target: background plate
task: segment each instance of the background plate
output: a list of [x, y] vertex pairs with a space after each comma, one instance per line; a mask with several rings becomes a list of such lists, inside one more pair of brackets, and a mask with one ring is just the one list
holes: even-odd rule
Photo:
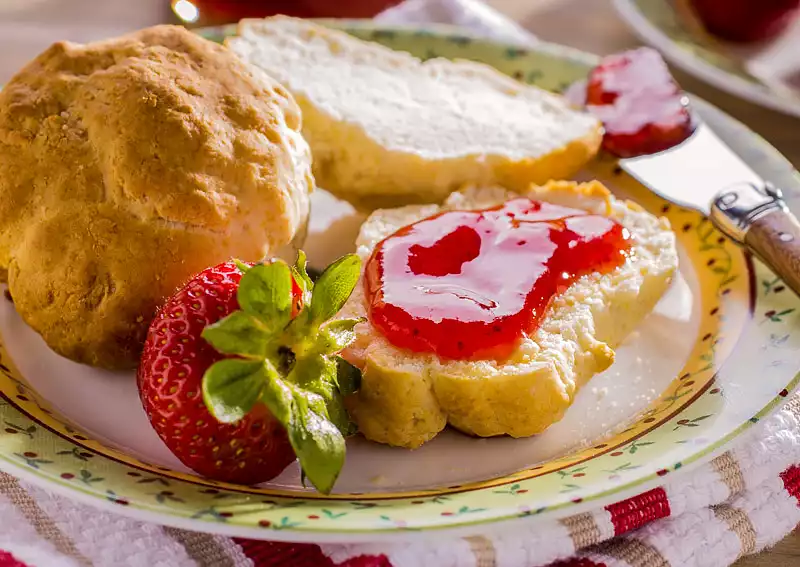
[[800, 117], [800, 66], [797, 53], [800, 48], [800, 19], [777, 40], [767, 45], [748, 46], [742, 47], [720, 41], [706, 33], [688, 8], [688, 0], [613, 0], [616, 9], [642, 40], [656, 47], [672, 62], [685, 70], [721, 89], [760, 105], [792, 115]]
[[[507, 521], [521, 522], [575, 513], [652, 488], [664, 476], [711, 457], [771, 410], [794, 388], [800, 335], [797, 331], [799, 300], [765, 269], [755, 265], [697, 214], [667, 205], [624, 174], [613, 161], [603, 158], [583, 175], [602, 179], [619, 195], [632, 197], [654, 212], [669, 217], [679, 238], [681, 275], [655, 312], [618, 352], [616, 365], [585, 387], [563, 421], [543, 435], [528, 439], [472, 439], [448, 431], [418, 451], [408, 452], [355, 439], [348, 443], [348, 461], [335, 495], [325, 496], [302, 489], [294, 467], [263, 487], [233, 486], [206, 480], [189, 473], [169, 454], [148, 425], [137, 399], [132, 373], [109, 373], [76, 365], [53, 354], [17, 316], [10, 302], [0, 301], [0, 468], [84, 501], [144, 519], [193, 529], [258, 538], [323, 542], [425, 537], [434, 530], [481, 532]], [[354, 34], [426, 57], [441, 56], [481, 60], [523, 80], [557, 91], [584, 77], [595, 59], [570, 49], [544, 44], [530, 51], [474, 39], [447, 28], [416, 30], [343, 23]], [[695, 102], [702, 116], [761, 173], [783, 187], [791, 199], [800, 194], [798, 174], [768, 145], [735, 121], [700, 101]], [[307, 248], [318, 264], [350, 248], [359, 217], [347, 206], [321, 192], [315, 196], [312, 229]], [[220, 39], [231, 27], [203, 31], [209, 38]]]

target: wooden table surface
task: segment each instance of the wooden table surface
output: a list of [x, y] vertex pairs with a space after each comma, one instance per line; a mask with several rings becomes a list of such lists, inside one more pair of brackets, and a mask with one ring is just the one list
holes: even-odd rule
[[[169, 20], [168, 1], [162, 0], [0, 0], [0, 84], [5, 81], [23, 64], [55, 40], [89, 41]], [[520, 23], [542, 39], [565, 44], [600, 54], [605, 54], [641, 44], [615, 14], [608, 0], [485, 0], [490, 4]], [[683, 73], [675, 72], [684, 87], [708, 100], [745, 123], [783, 152], [796, 166], [800, 167], [800, 120], [761, 108], [721, 92]], [[796, 567], [800, 565], [800, 533], [796, 532], [774, 549], [759, 556], [740, 561], [736, 567]]]

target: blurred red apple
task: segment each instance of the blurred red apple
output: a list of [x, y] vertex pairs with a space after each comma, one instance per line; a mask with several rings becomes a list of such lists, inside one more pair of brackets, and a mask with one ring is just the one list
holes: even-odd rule
[[770, 39], [783, 32], [800, 12], [800, 0], [690, 0], [696, 12], [709, 32], [724, 39], [739, 42], [750, 42]]

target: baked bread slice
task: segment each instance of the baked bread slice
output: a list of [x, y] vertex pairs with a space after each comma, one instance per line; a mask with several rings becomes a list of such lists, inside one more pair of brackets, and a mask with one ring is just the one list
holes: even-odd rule
[[464, 185], [499, 186], [522, 192], [531, 184], [570, 177], [596, 154], [601, 142], [601, 125], [595, 118], [570, 108], [564, 99], [536, 87], [525, 85], [484, 64], [436, 59], [423, 62], [407, 53], [398, 52], [304, 20], [276, 16], [263, 20], [242, 20], [237, 36], [226, 43], [240, 57], [257, 66], [286, 86], [300, 104], [303, 114], [303, 133], [312, 148], [314, 173], [318, 185], [361, 208], [440, 202]]
[[[414, 449], [435, 436], [448, 423], [462, 431], [481, 436], [507, 435], [522, 437], [540, 433], [562, 417], [580, 389], [591, 377], [612, 365], [615, 348], [654, 307], [667, 288], [677, 265], [675, 239], [666, 220], [650, 215], [634, 203], [615, 200], [601, 183], [554, 182], [525, 192], [531, 198], [607, 215], [621, 222], [633, 235], [631, 252], [623, 265], [606, 274], [595, 273], [582, 277], [553, 300], [537, 330], [524, 338], [507, 361], [443, 361], [435, 355], [411, 352], [395, 347], [367, 321], [356, 326], [357, 340], [345, 355], [364, 372], [360, 391], [348, 400], [350, 410], [362, 433], [370, 440]], [[451, 195], [442, 206], [411, 206], [374, 212], [362, 227], [357, 243], [359, 255], [366, 261], [375, 245], [397, 229], [443, 210], [486, 209], [517, 196], [504, 189], [472, 189]], [[344, 317], [365, 317], [367, 308], [362, 286], [358, 286], [342, 313]]]

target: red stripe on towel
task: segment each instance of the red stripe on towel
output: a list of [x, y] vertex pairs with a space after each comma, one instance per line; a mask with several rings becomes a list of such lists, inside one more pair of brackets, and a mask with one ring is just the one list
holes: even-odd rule
[[798, 504], [800, 504], [800, 466], [796, 465], [792, 465], [782, 473], [779, 475], [782, 480], [785, 488], [789, 494], [798, 500]]
[[621, 535], [655, 520], [670, 516], [670, 506], [666, 493], [663, 488], [657, 488], [615, 504], [610, 505], [605, 508], [610, 514], [615, 530], [615, 536]]
[[17, 560], [14, 556], [7, 552], [0, 550], [0, 567], [28, 567], [27, 565]]
[[[342, 563], [335, 564], [326, 556], [322, 552], [319, 546], [311, 544], [303, 544], [262, 541], [234, 538], [235, 543], [239, 545], [246, 556], [253, 561], [256, 567], [393, 567], [388, 559], [382, 555], [378, 556], [366, 555], [350, 559]], [[0, 567], [5, 567], [1, 563]]]
[[392, 567], [392, 565], [388, 559], [383, 555], [377, 556], [366, 555], [350, 559], [338, 565], [337, 567]]
[[557, 562], [550, 565], [549, 567], [607, 567], [605, 563], [598, 563], [591, 560], [587, 558], [572, 558], [567, 560]]
[[323, 554], [319, 546], [310, 544], [301, 544], [263, 541], [234, 538], [235, 543], [239, 545], [247, 557], [252, 560], [256, 567], [281, 567], [285, 566], [298, 567], [333, 567], [331, 560]]

